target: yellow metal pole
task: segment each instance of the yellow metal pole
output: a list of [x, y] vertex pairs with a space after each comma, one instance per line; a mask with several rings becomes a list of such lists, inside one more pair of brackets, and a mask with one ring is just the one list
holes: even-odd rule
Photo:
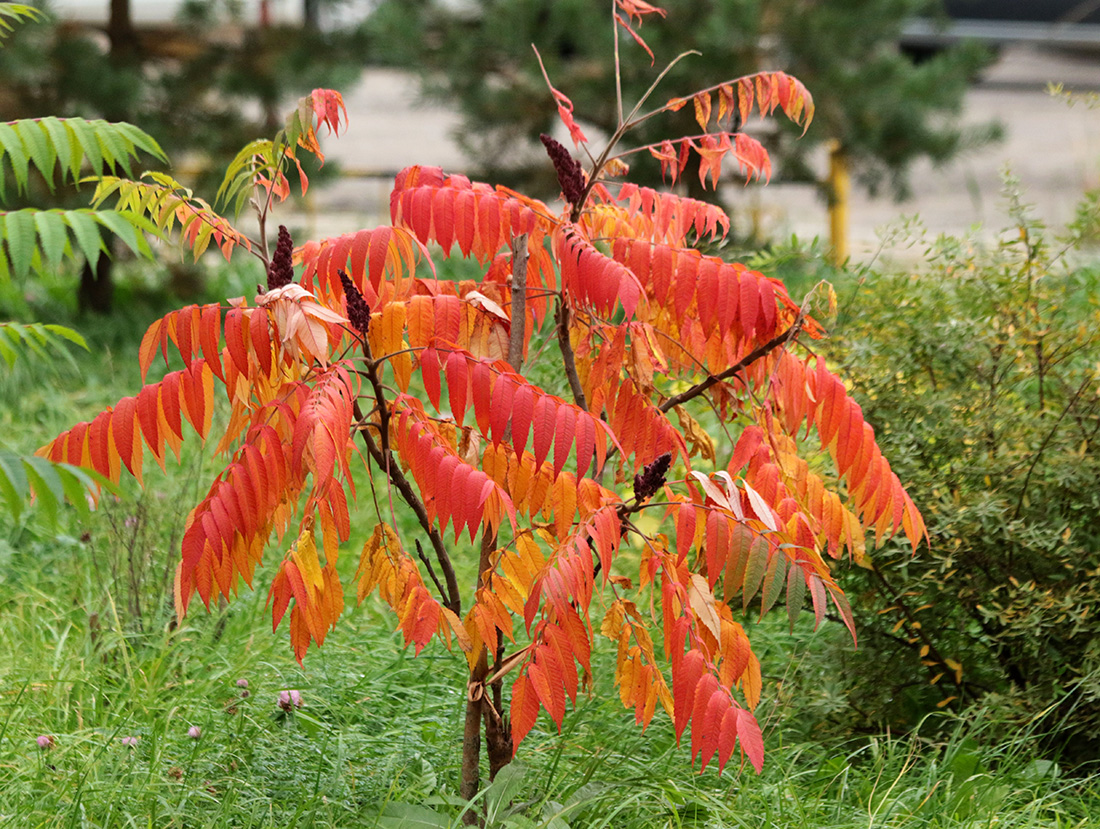
[[839, 267], [845, 263], [849, 256], [848, 239], [849, 217], [850, 179], [847, 158], [839, 142], [834, 140], [829, 144], [829, 215], [831, 251], [833, 264]]

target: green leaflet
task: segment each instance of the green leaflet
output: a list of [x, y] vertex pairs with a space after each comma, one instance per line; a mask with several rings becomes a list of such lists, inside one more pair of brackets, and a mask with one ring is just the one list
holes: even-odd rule
[[[0, 123], [0, 165], [6, 160], [11, 169], [19, 194], [27, 191], [29, 171], [32, 164], [52, 190], [60, 182], [77, 182], [89, 171], [95, 176], [119, 170], [132, 175], [132, 163], [142, 151], [162, 161], [168, 160], [156, 140], [131, 124], [73, 118], [51, 118], [29, 119]], [[6, 196], [6, 182], [0, 176], [0, 200]]]
[[40, 357], [49, 358], [45, 347], [51, 347], [66, 358], [71, 359], [59, 339], [67, 340], [87, 350], [87, 346], [82, 336], [73, 330], [60, 325], [35, 323], [25, 324], [4, 321], [0, 326], [0, 356], [11, 368], [25, 348]]
[[16, 211], [0, 212], [0, 243], [4, 243], [0, 255], [0, 275], [12, 279], [21, 279], [29, 273], [54, 266], [79, 250], [93, 267], [100, 255], [106, 251], [101, 230], [106, 229], [123, 242], [135, 255], [152, 259], [152, 252], [143, 233], [158, 234], [157, 228], [142, 215], [129, 211], [83, 209], [71, 210], [47, 210], [25, 209]]
[[0, 448], [0, 504], [15, 521], [19, 519], [28, 500], [32, 495], [39, 508], [39, 513], [48, 525], [55, 526], [60, 502], [67, 501], [85, 515], [89, 510], [88, 495], [104, 485], [113, 489], [108, 482], [96, 473], [66, 464], [59, 464], [31, 455], [22, 455]]

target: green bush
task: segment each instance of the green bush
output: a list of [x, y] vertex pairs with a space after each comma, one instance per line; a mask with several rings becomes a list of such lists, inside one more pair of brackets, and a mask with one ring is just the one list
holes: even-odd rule
[[1058, 236], [1030, 217], [1009, 182], [1011, 226], [992, 247], [961, 238], [940, 238], [926, 249], [920, 270], [870, 273], [841, 289], [842, 307], [831, 355], [842, 362], [883, 449], [928, 522], [932, 546], [913, 555], [907, 546], [888, 543], [872, 555], [873, 567], [848, 573], [846, 589], [859, 613], [860, 652], [847, 660], [847, 702], [875, 725], [906, 725], [934, 707], [959, 706], [983, 696], [1012, 721], [1042, 720], [1045, 732], [1080, 759], [1095, 755], [1100, 741], [1100, 440], [1100, 269], [1084, 241], [1096, 237], [1096, 210], [1084, 209], [1066, 235]]

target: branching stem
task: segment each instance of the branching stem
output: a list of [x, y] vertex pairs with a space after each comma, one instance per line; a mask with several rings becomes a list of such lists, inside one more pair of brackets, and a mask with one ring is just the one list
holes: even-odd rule
[[678, 406], [700, 395], [716, 384], [732, 378], [749, 366], [774, 350], [785, 345], [796, 337], [803, 325], [803, 318], [801, 313], [788, 329], [755, 349], [735, 364], [717, 375], [711, 375], [690, 388], [664, 401], [658, 408], [663, 414]]

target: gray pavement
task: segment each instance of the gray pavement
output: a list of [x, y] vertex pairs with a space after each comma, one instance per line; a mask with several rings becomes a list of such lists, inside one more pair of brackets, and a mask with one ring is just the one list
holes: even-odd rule
[[[991, 236], [1003, 226], [1002, 173], [1009, 168], [1020, 180], [1027, 201], [1035, 205], [1037, 215], [1052, 225], [1061, 224], [1072, 218], [1077, 201], [1087, 188], [1100, 188], [1100, 108], [1091, 109], [1080, 103], [1072, 107], [1046, 93], [1048, 81], [1079, 91], [1100, 91], [1100, 55], [1057, 53], [1029, 47], [1008, 48], [967, 97], [963, 123], [980, 124], [996, 118], [1005, 125], [1005, 141], [966, 155], [938, 169], [923, 163], [913, 171], [914, 198], [899, 204], [887, 197], [873, 198], [854, 187], [851, 209], [851, 247], [855, 259], [878, 247], [876, 229], [904, 215], [918, 214], [930, 232], [963, 232], [978, 224], [983, 235]], [[388, 221], [388, 195], [392, 172], [412, 163], [437, 165], [459, 173], [467, 166], [451, 135], [458, 118], [448, 108], [419, 103], [415, 79], [390, 69], [368, 69], [361, 84], [345, 96], [351, 118], [348, 132], [337, 141], [326, 141], [325, 151], [354, 176], [314, 193], [305, 221], [310, 232], [328, 235]], [[826, 208], [810, 187], [790, 185], [751, 186], [730, 191], [737, 221], [754, 215], [764, 233], [774, 236], [828, 237]], [[824, 171], [824, 155], [818, 161]]]

